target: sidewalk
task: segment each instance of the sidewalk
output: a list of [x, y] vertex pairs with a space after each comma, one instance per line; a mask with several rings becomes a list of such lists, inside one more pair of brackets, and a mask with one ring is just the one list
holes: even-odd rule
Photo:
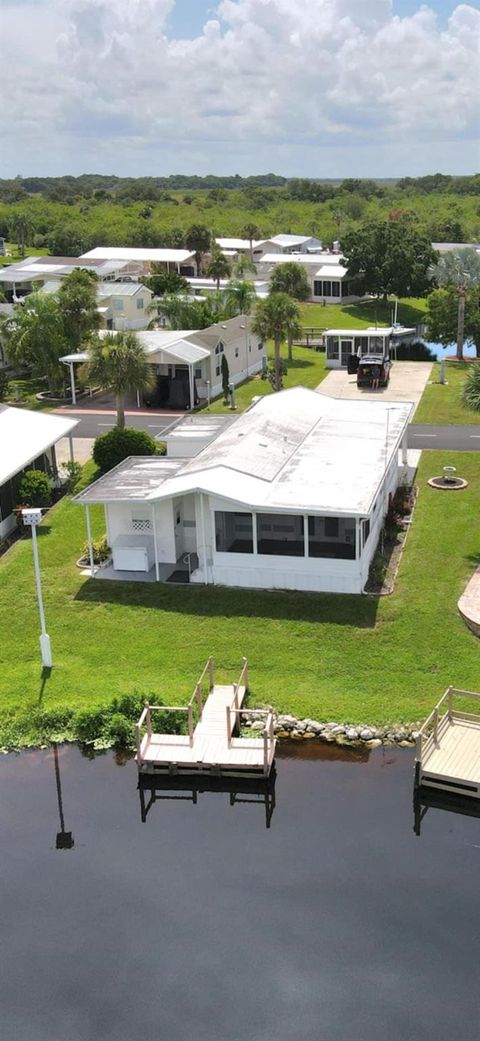
[[[95, 438], [76, 438], [72, 436], [75, 462], [83, 464], [91, 458]], [[56, 444], [56, 455], [57, 463], [60, 465], [70, 461], [70, 446], [68, 438], [63, 438]]]

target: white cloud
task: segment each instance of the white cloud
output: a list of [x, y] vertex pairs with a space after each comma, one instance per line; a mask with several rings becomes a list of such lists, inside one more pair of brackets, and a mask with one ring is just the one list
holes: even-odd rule
[[86, 169], [134, 173], [183, 171], [251, 172], [266, 169], [305, 174], [392, 174], [418, 170], [418, 161], [447, 170], [478, 167], [478, 154], [472, 141], [478, 106], [478, 56], [480, 12], [468, 4], [456, 6], [445, 28], [441, 28], [431, 7], [422, 6], [409, 18], [393, 17], [391, 0], [222, 0], [197, 38], [176, 41], [167, 37], [167, 24], [176, 0], [13, 0], [1, 5], [0, 67], [4, 74], [1, 138], [7, 145], [3, 172], [79, 172]]

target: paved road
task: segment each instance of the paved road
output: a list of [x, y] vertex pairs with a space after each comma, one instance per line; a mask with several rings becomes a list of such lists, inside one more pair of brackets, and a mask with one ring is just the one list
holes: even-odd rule
[[[410, 448], [473, 451], [480, 451], [480, 425], [456, 426], [432, 426], [411, 424], [409, 428], [408, 443]], [[75, 437], [93, 438], [115, 426], [115, 415], [103, 412], [82, 414], [78, 412], [69, 412], [62, 410], [62, 415], [71, 415], [80, 421], [75, 433]], [[126, 424], [145, 430], [154, 437], [173, 423], [177, 417], [173, 414], [166, 416], [151, 413], [126, 415]]]
[[[114, 427], [116, 420], [115, 415], [106, 413], [90, 413], [82, 415], [77, 412], [70, 413], [62, 410], [62, 416], [69, 416], [80, 421], [74, 432], [74, 437], [89, 438], [95, 438], [100, 434], [105, 433]], [[166, 417], [155, 415], [134, 415], [126, 415], [126, 425], [135, 427], [146, 431], [154, 437], [172, 424], [179, 417], [170, 416]]]
[[432, 426], [414, 424], [409, 426], [408, 437], [408, 444], [410, 448], [421, 449], [436, 449], [462, 451], [480, 451], [480, 425]]

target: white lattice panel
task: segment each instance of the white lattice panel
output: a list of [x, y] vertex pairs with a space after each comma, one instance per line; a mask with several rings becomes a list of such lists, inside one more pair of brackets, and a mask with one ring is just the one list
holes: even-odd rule
[[151, 532], [152, 528], [151, 521], [148, 519], [132, 519], [131, 529], [133, 533], [142, 533]]

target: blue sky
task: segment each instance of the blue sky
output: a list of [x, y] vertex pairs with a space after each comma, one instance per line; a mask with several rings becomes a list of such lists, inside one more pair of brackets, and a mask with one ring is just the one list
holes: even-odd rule
[[465, 173], [480, 169], [478, 126], [480, 13], [477, 4], [438, 0], [423, 5], [417, 0], [121, 0], [0, 0], [1, 176], [101, 172], [134, 176], [175, 173], [249, 174], [273, 171], [288, 176], [349, 177], [418, 175], [434, 171]]

